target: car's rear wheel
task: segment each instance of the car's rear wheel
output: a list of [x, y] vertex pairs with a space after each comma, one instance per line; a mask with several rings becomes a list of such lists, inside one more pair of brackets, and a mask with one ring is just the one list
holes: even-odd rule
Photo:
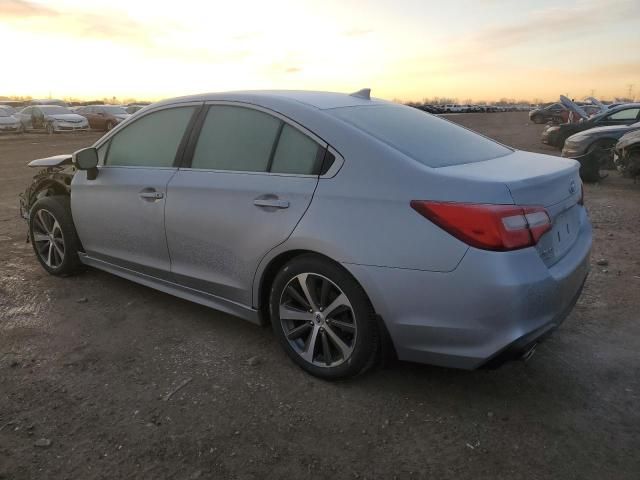
[[46, 128], [47, 133], [51, 135], [55, 133], [55, 129], [53, 123], [49, 122], [51, 123], [47, 123]]
[[327, 379], [343, 378], [363, 373], [375, 363], [380, 339], [377, 322], [370, 301], [362, 288], [350, 274], [336, 264], [314, 255], [303, 255], [292, 260], [281, 269], [274, 279], [270, 293], [270, 312], [272, 327], [281, 344], [291, 359], [308, 372], [316, 376]]
[[74, 273], [80, 268], [81, 264], [78, 255], [80, 244], [71, 215], [69, 198], [64, 196], [52, 196], [39, 199], [30, 210], [29, 219], [29, 228], [30, 238], [34, 251], [39, 262], [48, 273], [62, 276]]

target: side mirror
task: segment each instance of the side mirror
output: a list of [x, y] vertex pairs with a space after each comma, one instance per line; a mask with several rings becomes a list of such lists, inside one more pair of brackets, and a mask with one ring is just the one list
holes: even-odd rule
[[97, 151], [94, 147], [90, 147], [78, 151], [74, 153], [72, 159], [73, 163], [78, 170], [87, 170], [87, 180], [94, 180], [97, 176], [98, 171], [97, 167], [98, 163], [98, 158]]

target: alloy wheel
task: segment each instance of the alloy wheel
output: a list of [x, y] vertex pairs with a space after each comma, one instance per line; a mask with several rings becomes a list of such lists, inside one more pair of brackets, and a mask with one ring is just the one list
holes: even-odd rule
[[313, 273], [301, 273], [292, 278], [287, 284], [282, 293], [279, 306], [279, 317], [286, 339], [297, 354], [307, 362], [320, 367], [334, 367], [343, 363], [351, 357], [356, 343], [357, 329], [353, 308], [345, 293], [334, 283], [324, 276]]
[[36, 212], [33, 224], [33, 241], [36, 247], [36, 250], [42, 261], [50, 268], [55, 269], [61, 266], [64, 260], [65, 254], [65, 244], [60, 224], [52, 213], [45, 209], [41, 209]]

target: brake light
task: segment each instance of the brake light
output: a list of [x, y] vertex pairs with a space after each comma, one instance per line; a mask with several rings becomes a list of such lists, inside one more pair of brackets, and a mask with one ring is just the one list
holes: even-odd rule
[[456, 203], [413, 200], [410, 204], [413, 209], [449, 233], [471, 246], [485, 250], [500, 251], [506, 251], [519, 249], [535, 245], [544, 234], [551, 229], [551, 221], [547, 211], [543, 207], [531, 206]]

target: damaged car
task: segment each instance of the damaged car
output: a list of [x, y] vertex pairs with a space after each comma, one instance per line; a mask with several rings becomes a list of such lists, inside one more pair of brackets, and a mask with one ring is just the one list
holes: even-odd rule
[[22, 125], [22, 127], [25, 131], [34, 130], [45, 130], [49, 134], [73, 131], [89, 131], [89, 124], [86, 118], [71, 111], [66, 107], [55, 105], [38, 105], [27, 107], [16, 114]]
[[471, 369], [531, 355], [536, 345], [561, 325], [578, 300], [589, 270], [592, 232], [585, 206], [577, 161], [515, 150], [446, 120], [417, 109], [373, 98], [367, 88], [350, 95], [324, 92], [262, 91], [208, 94], [170, 99], [151, 105], [109, 131], [91, 147], [73, 153], [34, 161], [30, 166], [44, 168], [20, 199], [36, 261], [51, 275], [67, 276], [87, 265], [273, 329], [273, 334], [291, 360], [310, 374], [327, 379], [355, 376], [374, 366], [383, 352], [393, 352], [402, 360]]
[[533, 123], [542, 124], [549, 122], [554, 122], [558, 123], [568, 121], [569, 111], [565, 106], [560, 103], [554, 103], [546, 106], [535, 108], [529, 111], [529, 118]]
[[545, 128], [542, 133], [541, 138], [542, 143], [555, 147], [561, 150], [563, 147], [566, 139], [575, 134], [592, 128], [611, 125], [618, 126], [630, 125], [640, 121], [640, 103], [633, 103], [619, 106], [605, 111], [590, 118], [583, 118], [582, 121], [575, 123], [565, 123], [558, 125], [550, 125]]
[[623, 175], [634, 179], [636, 183], [640, 175], [640, 129], [637, 129], [622, 136], [614, 148], [614, 162], [617, 168]]
[[611, 126], [598, 127], [589, 129], [570, 136], [565, 142], [562, 152], [562, 156], [574, 159], [580, 162], [580, 175], [583, 180], [589, 182], [596, 182], [601, 178], [600, 169], [614, 169], [615, 165], [613, 159], [613, 149], [620, 138], [626, 133], [640, 130], [640, 121], [631, 125]]

